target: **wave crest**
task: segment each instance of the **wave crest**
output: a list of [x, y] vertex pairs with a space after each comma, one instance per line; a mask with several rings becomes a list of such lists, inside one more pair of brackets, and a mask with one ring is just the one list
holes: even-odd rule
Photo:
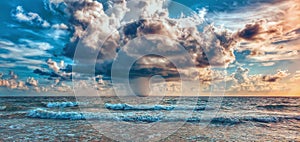
[[116, 113], [103, 113], [81, 112], [59, 112], [51, 111], [39, 108], [29, 111], [26, 116], [31, 118], [52, 119], [56, 119], [79, 120], [92, 120], [111, 121], [115, 121], [138, 122], [145, 122], [149, 123], [158, 122], [178, 122], [180, 121], [192, 123], [199, 123], [208, 122], [212, 124], [229, 125], [233, 125], [247, 122], [252, 121], [250, 122], [271, 123], [275, 123], [280, 122], [284, 120], [289, 120], [291, 119], [296, 120], [300, 120], [300, 116], [274, 116], [270, 115], [258, 116], [233, 116], [229, 117], [225, 116], [212, 118], [204, 118], [195, 116], [187, 118], [184, 114], [178, 114], [170, 116], [165, 116], [161, 114], [153, 114], [145, 112], [143, 113], [136, 112]]
[[169, 111], [174, 110], [207, 110], [213, 110], [214, 108], [206, 106], [185, 106], [167, 105], [139, 105], [121, 104], [114, 104], [106, 103], [105, 106], [105, 108], [112, 110], [165, 110]]
[[80, 104], [77, 102], [49, 102], [44, 104], [46, 104], [46, 107], [51, 108], [60, 107], [58, 108], [72, 107], [76, 107]]

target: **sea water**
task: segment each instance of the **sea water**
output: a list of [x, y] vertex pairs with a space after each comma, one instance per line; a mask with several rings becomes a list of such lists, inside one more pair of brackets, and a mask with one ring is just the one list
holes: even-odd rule
[[[209, 102], [209, 97], [184, 97], [184, 104], [178, 104], [178, 97], [165, 97], [155, 103], [141, 104], [134, 103], [136, 98], [123, 102], [116, 97], [81, 97], [80, 99], [73, 97], [0, 97], [0, 141], [24, 141], [28, 140], [39, 141], [53, 141], [92, 140], [96, 141], [105, 140], [113, 140], [113, 138], [104, 136], [101, 131], [93, 127], [93, 122], [99, 122], [103, 123], [114, 122], [114, 123], [123, 122], [136, 125], [145, 124], [163, 123], [172, 125], [175, 122], [183, 122], [184, 125], [180, 126], [175, 132], [159, 141], [261, 141], [300, 141], [300, 98], [290, 97], [223, 97], [219, 108], [208, 106]], [[216, 112], [212, 117], [203, 117], [204, 113]], [[209, 124], [203, 128], [198, 125], [202, 123]], [[149, 100], [156, 100], [156, 97], [148, 97]]]

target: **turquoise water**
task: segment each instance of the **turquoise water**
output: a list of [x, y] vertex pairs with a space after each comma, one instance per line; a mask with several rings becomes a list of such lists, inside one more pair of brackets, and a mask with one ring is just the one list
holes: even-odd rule
[[[85, 102], [77, 102], [75, 97], [2, 97], [0, 101], [0, 117], [1, 121], [0, 128], [1, 136], [0, 140], [7, 141], [15, 140], [20, 141], [28, 139], [38, 141], [45, 139], [52, 140], [68, 140], [82, 138], [82, 140], [94, 139], [99, 140], [109, 137], [108, 139], [113, 139], [117, 134], [112, 133], [108, 136], [102, 133], [106, 128], [93, 127], [95, 123], [101, 123], [101, 125], [118, 124], [133, 124], [137, 126], [160, 124], [167, 124], [183, 122], [183, 126], [178, 126], [178, 130], [159, 141], [177, 140], [190, 141], [224, 141], [245, 140], [250, 141], [254, 140], [273, 141], [295, 141], [299, 140], [300, 109], [299, 98], [245, 97], [225, 97], [222, 102], [220, 108], [198, 109], [201, 108], [209, 108], [208, 103], [208, 98], [204, 97], [185, 97], [186, 104], [177, 104], [179, 97], [166, 97], [157, 104], [151, 104], [137, 105], [130, 101], [135, 101], [128, 98], [128, 102], [121, 102], [117, 97], [91, 97], [79, 98]], [[212, 112], [217, 109], [216, 115], [206, 115], [204, 118], [204, 112]], [[192, 106], [187, 102], [197, 100], [197, 106]], [[157, 101], [155, 97], [147, 99]], [[201, 127], [201, 124], [209, 124], [205, 127]], [[156, 131], [159, 134], [164, 132]]]

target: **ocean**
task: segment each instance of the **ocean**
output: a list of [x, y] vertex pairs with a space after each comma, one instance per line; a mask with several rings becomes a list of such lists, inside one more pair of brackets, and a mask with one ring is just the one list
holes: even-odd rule
[[[211, 100], [207, 97], [146, 97], [148, 104], [143, 104], [135, 103], [137, 98], [127, 98], [126, 103], [118, 97], [23, 97], [0, 97], [0, 141], [146, 141], [253, 141], [300, 141], [300, 98], [296, 97], [224, 97], [219, 105], [212, 105]], [[135, 132], [140, 128], [148, 128], [138, 130], [142, 132], [147, 131], [142, 136]], [[158, 130], [160, 125], [165, 127]], [[121, 126], [123, 129], [116, 129]], [[179, 102], [180, 99], [185, 101]], [[123, 127], [128, 126], [128, 129]]]
[[[163, 142], [208, 141], [300, 141], [300, 97], [165, 97], [169, 95], [187, 95], [223, 93], [235, 96], [253, 95], [269, 96], [289, 96], [300, 95], [299, 85], [300, 81], [300, 39], [300, 0], [222, 0], [208, 0], [204, 1], [190, 0], [141, 0], [19, 0], [1, 0], [0, 20], [0, 141], [129, 141], [159, 141]], [[101, 95], [101, 97], [89, 97], [67, 96], [74, 93], [85, 95]], [[123, 97], [129, 95], [133, 96], [132, 91], [139, 96], [152, 96], [150, 97]], [[148, 80], [158, 83], [151, 86], [151, 95]], [[119, 95], [119, 97], [104, 97], [103, 95]], [[158, 84], [164, 81], [168, 84]], [[157, 94], [161, 97], [152, 97]]]

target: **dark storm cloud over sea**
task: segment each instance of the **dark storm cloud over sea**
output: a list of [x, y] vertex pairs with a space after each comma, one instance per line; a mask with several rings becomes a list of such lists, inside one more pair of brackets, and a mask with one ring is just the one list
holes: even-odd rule
[[[0, 68], [3, 75], [2, 86], [10, 88], [24, 88], [10, 85], [21, 81], [25, 82], [25, 88], [35, 88], [35, 90], [49, 90], [49, 79], [53, 85], [59, 86], [63, 83], [68, 84], [72, 76], [71, 70], [73, 65], [83, 68], [88, 66], [72, 60], [78, 42], [83, 45], [82, 56], [97, 54], [96, 73], [103, 75], [109, 80], [111, 65], [117, 54], [121, 49], [129, 58], [133, 57], [132, 52], [119, 47], [135, 38], [151, 34], [158, 34], [174, 40], [184, 47], [191, 56], [193, 65], [197, 68], [186, 67], [181, 70], [185, 76], [193, 77], [208, 84], [221, 80], [226, 81], [229, 86], [228, 91], [266, 91], [294, 90], [293, 88], [280, 85], [280, 80], [288, 81], [291, 86], [297, 82], [298, 68], [292, 67], [298, 62], [299, 48], [295, 45], [299, 45], [299, 11], [297, 0], [281, 1], [254, 0], [244, 1], [227, 0], [223, 1], [174, 1], [192, 9], [195, 13], [183, 20], [174, 18], [172, 7], [168, 13], [161, 6], [156, 6], [156, 13], [146, 8], [154, 4], [161, 5], [163, 3], [156, 1], [141, 2], [138, 6], [149, 14], [136, 12], [141, 16], [154, 18], [151, 20], [143, 19], [123, 25], [120, 21], [127, 8], [119, 8], [126, 2], [118, 1], [92, 1], [88, 0], [74, 1], [45, 0], [41, 1], [15, 1], [1, 2], [0, 45]], [[178, 78], [177, 74], [173, 64], [157, 56], [148, 56], [136, 63], [132, 69], [133, 75], [141, 76], [158, 74], [166, 78]], [[124, 27], [117, 33], [112, 34], [104, 44], [100, 52], [96, 52], [97, 43], [92, 42], [94, 38], [102, 39], [112, 33], [120, 24]], [[212, 70], [210, 66], [225, 67], [227, 72], [227, 76], [222, 75], [218, 70]], [[103, 11], [115, 7], [114, 17]], [[38, 80], [40, 84], [47, 84], [42, 88], [36, 88], [34, 80]], [[18, 80], [8, 80], [12, 76], [18, 76]], [[175, 61], [181, 61], [184, 65], [185, 58], [179, 58]], [[182, 24], [190, 23], [187, 27], [181, 29]], [[113, 23], [105, 26], [108, 21]], [[155, 14], [160, 18], [155, 20]], [[269, 81], [272, 77], [277, 79]], [[8, 73], [13, 70], [13, 74]], [[86, 31], [89, 27], [90, 31]]]
[[[300, 99], [292, 96], [299, 96], [300, 70], [299, 63], [300, 0], [247, 0], [243, 1], [227, 0], [176, 0], [179, 4], [166, 11], [162, 0], [143, 0], [139, 3], [135, 0], [128, 1], [116, 0], [80, 0], [76, 1], [70, 0], [8, 0], [0, 2], [0, 122], [0, 141], [76, 141], [80, 140], [101, 141], [117, 140], [117, 136], [125, 136], [123, 140], [140, 140], [181, 141], [299, 141]], [[154, 83], [154, 95], [149, 97], [116, 97], [111, 89], [115, 85], [125, 91], [119, 84], [112, 84], [110, 74], [112, 62], [119, 59], [118, 53], [122, 53], [126, 59], [123, 63], [135, 58], [137, 54], [155, 50], [156, 49], [182, 64], [182, 68], [176, 68], [175, 65], [161, 56], [150, 54], [135, 62], [131, 69], [131, 78], [160, 75], [170, 82], [166, 84]], [[161, 124], [167, 129], [175, 123], [184, 123], [176, 132], [166, 136], [164, 132], [153, 131], [145, 137], [138, 133], [131, 133], [122, 127], [124, 123], [131, 126]], [[180, 98], [180, 85], [178, 70], [187, 78], [200, 82], [200, 91], [188, 84], [191, 94], [185, 93]], [[120, 47], [133, 40], [141, 38], [144, 46]], [[90, 59], [93, 55], [97, 60], [95, 67], [96, 75], [85, 74], [91, 70]], [[232, 95], [240, 97], [206, 97], [213, 94], [212, 89], [216, 89], [224, 95]], [[123, 24], [120, 19], [137, 16], [142, 18]], [[178, 16], [180, 9], [189, 14], [186, 18]], [[109, 37], [100, 51], [99, 45], [105, 37]], [[181, 52], [180, 47], [187, 51], [191, 60]], [[78, 59], [73, 60], [74, 52], [79, 49]], [[163, 90], [167, 90], [171, 94], [161, 97]], [[97, 121], [102, 127], [98, 130], [93, 126]], [[73, 96], [76, 91], [88, 96]], [[88, 89], [97, 90], [96, 98]], [[197, 97], [195, 91], [204, 97]], [[107, 130], [109, 135], [100, 133]], [[77, 85], [82, 88], [74, 91]], [[245, 97], [255, 95], [264, 97]], [[133, 132], [140, 131], [131, 127]], [[207, 122], [207, 127], [200, 129]], [[150, 127], [146, 130], [151, 130], [156, 127]], [[111, 7], [113, 11], [105, 11]], [[265, 97], [266, 96], [282, 96], [280, 97]], [[152, 41], [159, 46], [153, 46]], [[127, 12], [128, 8], [133, 12]]]

